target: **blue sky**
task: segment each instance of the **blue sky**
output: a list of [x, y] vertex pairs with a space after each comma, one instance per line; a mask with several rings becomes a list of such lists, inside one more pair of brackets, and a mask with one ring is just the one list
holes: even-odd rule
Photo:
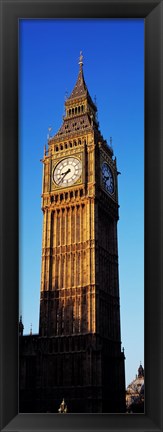
[[126, 361], [126, 385], [134, 378], [140, 362], [144, 365], [144, 23], [143, 19], [81, 19], [31, 20], [20, 20], [19, 37], [19, 175], [20, 253], [20, 313], [23, 317], [24, 333], [29, 334], [31, 322], [33, 333], [38, 333], [40, 284], [42, 227], [41, 197], [42, 181], [42, 164], [40, 160], [43, 156], [44, 146], [47, 142], [48, 126], [52, 127], [52, 135], [56, 133], [61, 125], [64, 112], [64, 103], [66, 91], [70, 94], [75, 84], [78, 73], [78, 60], [81, 49], [84, 57], [84, 74], [86, 83], [92, 98], [96, 97], [100, 127], [103, 136], [109, 142], [111, 135], [114, 154], [117, 158], [118, 170], [122, 173], [119, 177], [119, 211], [120, 219], [118, 223], [119, 269], [121, 318], [121, 333], [122, 345], [125, 349]]

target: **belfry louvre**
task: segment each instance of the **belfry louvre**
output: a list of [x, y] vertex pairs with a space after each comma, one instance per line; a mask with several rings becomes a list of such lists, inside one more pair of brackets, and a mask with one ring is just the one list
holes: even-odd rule
[[64, 397], [69, 413], [118, 413], [125, 412], [125, 388], [124, 353], [121, 349], [118, 259], [117, 224], [119, 218], [118, 209], [117, 164], [112, 149], [104, 139], [99, 129], [96, 104], [92, 100], [86, 85], [83, 72], [83, 57], [81, 53], [79, 61], [79, 71], [76, 84], [71, 94], [65, 102], [65, 115], [60, 129], [48, 142], [48, 149], [44, 148], [43, 165], [43, 181], [42, 200], [43, 222], [39, 334], [23, 336], [23, 323], [20, 319], [20, 412], [57, 412]]

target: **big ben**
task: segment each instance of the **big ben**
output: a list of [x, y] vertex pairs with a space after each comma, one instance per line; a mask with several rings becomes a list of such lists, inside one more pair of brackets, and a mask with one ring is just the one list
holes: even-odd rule
[[[65, 102], [65, 113], [62, 124], [58, 132], [48, 140], [48, 149], [45, 149], [42, 161], [43, 165], [42, 200], [43, 222], [41, 278], [39, 334], [33, 339], [24, 336], [20, 338], [20, 397], [24, 411], [25, 404], [30, 411], [41, 412], [45, 411], [56, 412], [64, 396], [70, 413], [101, 413], [116, 413], [125, 412], [125, 389], [124, 354], [121, 349], [118, 259], [117, 225], [119, 214], [116, 158], [114, 158], [113, 151], [101, 134], [97, 117], [97, 108], [90, 95], [85, 82], [83, 70], [83, 56], [80, 52], [78, 77], [74, 88]], [[32, 402], [30, 406], [30, 394], [32, 394]], [[22, 370], [26, 370], [25, 377]], [[29, 346], [33, 344], [30, 352]]]

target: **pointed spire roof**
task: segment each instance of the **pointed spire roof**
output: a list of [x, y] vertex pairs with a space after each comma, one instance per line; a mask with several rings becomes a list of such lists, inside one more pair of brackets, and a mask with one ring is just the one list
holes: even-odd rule
[[138, 369], [138, 378], [139, 378], [144, 376], [144, 370], [140, 361], [140, 365]]
[[89, 101], [89, 102], [94, 108], [96, 112], [97, 110], [95, 103], [92, 100], [87, 88], [84, 77], [83, 70], [83, 58], [82, 51], [80, 51], [79, 64], [79, 71], [77, 80], [75, 85], [72, 91], [70, 96], [68, 97], [66, 102], [70, 102], [73, 99], [75, 99], [79, 97], [87, 97]]
[[69, 100], [83, 95], [86, 96], [87, 90], [86, 84], [84, 79], [83, 68], [83, 58], [82, 51], [80, 52], [79, 63], [79, 72], [77, 80], [74, 88], [69, 98], [68, 98]]
[[96, 117], [97, 109], [96, 104], [92, 100], [87, 88], [84, 77], [83, 70], [83, 57], [82, 52], [80, 52], [79, 63], [79, 71], [76, 83], [70, 95], [65, 102], [65, 115], [63, 118], [63, 122], [60, 128], [56, 134], [49, 140], [48, 144], [59, 138], [63, 138], [64, 136], [68, 136], [69, 133], [74, 133], [75, 134], [80, 131], [87, 130], [85, 129], [96, 126], [97, 130], [99, 125]]
[[22, 316], [20, 316], [19, 325], [19, 335], [22, 336], [23, 334], [24, 326], [22, 322]]

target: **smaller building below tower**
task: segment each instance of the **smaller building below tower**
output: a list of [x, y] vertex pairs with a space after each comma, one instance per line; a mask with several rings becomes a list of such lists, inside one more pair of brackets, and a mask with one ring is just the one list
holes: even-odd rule
[[126, 392], [126, 405], [127, 413], [144, 413], [144, 369], [140, 362], [140, 365], [138, 369], [138, 374], [137, 374], [135, 379], [128, 385]]

